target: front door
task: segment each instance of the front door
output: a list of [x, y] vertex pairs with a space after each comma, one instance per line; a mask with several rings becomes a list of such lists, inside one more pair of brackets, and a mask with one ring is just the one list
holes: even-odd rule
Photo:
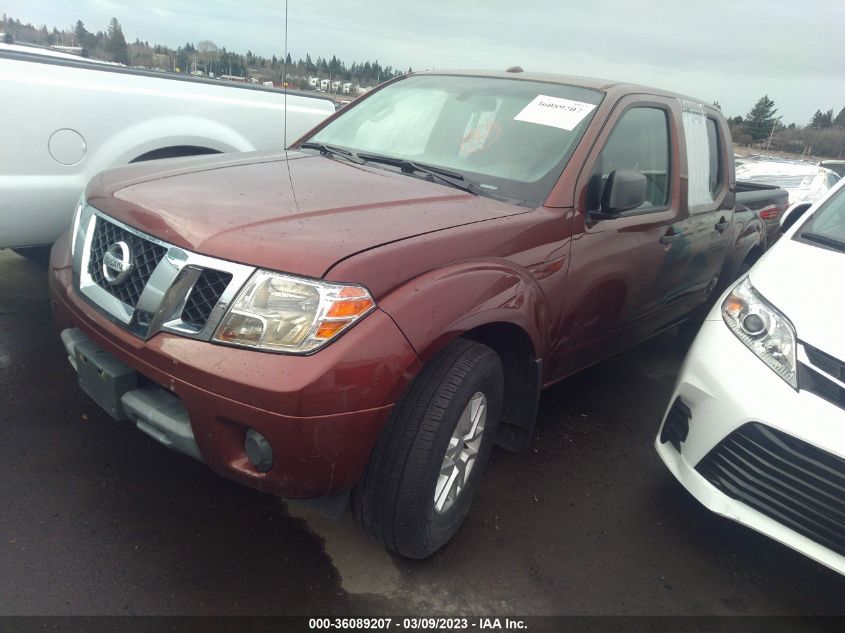
[[[691, 232], [680, 189], [680, 165], [678, 135], [681, 113], [676, 99], [637, 96], [621, 100], [599, 137], [585, 165], [576, 194], [576, 217], [564, 310], [557, 332], [555, 353], [551, 355], [550, 379], [561, 377], [607, 357], [646, 338], [666, 324], [670, 318], [666, 309], [666, 299], [685, 283], [681, 271], [688, 270], [693, 253], [688, 236]], [[597, 219], [590, 211], [601, 211], [602, 194], [609, 175], [616, 170], [635, 170], [645, 175], [647, 182], [646, 202], [611, 219]]]

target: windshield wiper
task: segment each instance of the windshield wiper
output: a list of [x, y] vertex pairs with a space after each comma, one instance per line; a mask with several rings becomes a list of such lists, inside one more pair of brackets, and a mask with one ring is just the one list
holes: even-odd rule
[[358, 158], [354, 152], [335, 146], [314, 142], [304, 142], [299, 145], [297, 149], [314, 149], [319, 151], [322, 156], [338, 156], [359, 164], [364, 161], [356, 160]]
[[800, 235], [801, 238], [816, 242], [834, 249], [845, 252], [845, 242], [825, 235], [806, 231], [802, 231]]
[[474, 190], [475, 184], [467, 181], [462, 174], [437, 167], [426, 165], [409, 160], [371, 154], [359, 153], [357, 157], [366, 162], [374, 162], [399, 167], [402, 172], [410, 174], [415, 173], [423, 173], [430, 177], [432, 181], [438, 181], [446, 185], [474, 195], [480, 195]]

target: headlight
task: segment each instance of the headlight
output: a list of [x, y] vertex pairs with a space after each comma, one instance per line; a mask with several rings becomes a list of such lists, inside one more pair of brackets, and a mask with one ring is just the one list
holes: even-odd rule
[[792, 387], [797, 389], [796, 359], [796, 337], [794, 328], [787, 318], [757, 293], [747, 277], [731, 291], [722, 304], [722, 316], [729, 329], [753, 352]]
[[81, 213], [85, 203], [84, 192], [80, 197], [76, 206], [73, 217], [70, 239], [71, 245], [71, 257], [75, 256], [75, 251]]
[[214, 335], [214, 341], [278, 352], [303, 353], [314, 351], [336, 337], [375, 308], [375, 303], [366, 288], [359, 286], [332, 284], [267, 271], [259, 270], [249, 280], [239, 293]]

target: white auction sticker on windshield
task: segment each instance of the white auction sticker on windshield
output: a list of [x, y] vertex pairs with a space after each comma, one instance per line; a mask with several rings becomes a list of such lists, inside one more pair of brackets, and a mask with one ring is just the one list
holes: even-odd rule
[[518, 114], [513, 118], [515, 120], [556, 127], [562, 129], [572, 131], [596, 106], [592, 104], [561, 98], [543, 95], [539, 95]]

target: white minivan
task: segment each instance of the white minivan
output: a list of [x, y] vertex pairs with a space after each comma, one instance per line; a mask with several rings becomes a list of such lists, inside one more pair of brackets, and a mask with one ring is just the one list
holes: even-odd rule
[[800, 219], [785, 214], [783, 224], [792, 226], [743, 278], [729, 288], [709, 314], [688, 353], [656, 441], [657, 452], [675, 477], [710, 510], [749, 526], [845, 575], [845, 334], [845, 188], [842, 181], [806, 210]]

